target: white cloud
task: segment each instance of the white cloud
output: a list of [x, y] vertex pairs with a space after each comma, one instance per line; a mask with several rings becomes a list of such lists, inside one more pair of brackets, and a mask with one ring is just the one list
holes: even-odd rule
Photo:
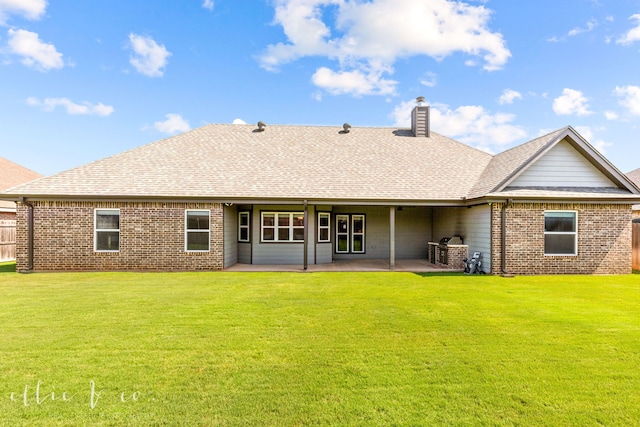
[[[501, 149], [501, 147], [526, 137], [526, 132], [520, 127], [512, 124], [515, 118], [513, 114], [497, 113], [493, 114], [487, 111], [481, 106], [461, 106], [453, 110], [448, 106], [443, 104], [433, 104], [430, 108], [430, 122], [434, 131], [456, 139], [465, 143], [490, 152]], [[396, 106], [391, 116], [395, 119], [395, 126], [404, 127], [410, 127], [410, 113], [415, 105], [415, 101], [408, 101]]]
[[588, 101], [581, 91], [565, 88], [562, 93], [562, 95], [556, 98], [553, 103], [553, 109], [556, 114], [561, 115], [569, 115], [584, 116], [592, 114], [592, 113], [589, 109]]
[[214, 4], [213, 0], [204, 0], [202, 6], [202, 7], [211, 11], [214, 9]]
[[36, 20], [41, 18], [45, 12], [47, 3], [46, 0], [0, 0], [0, 25], [5, 25], [9, 15], [19, 15], [31, 20]]
[[588, 22], [587, 23], [585, 28], [576, 27], [568, 32], [568, 36], [572, 37], [575, 36], [579, 35], [579, 34], [592, 31], [597, 25], [597, 21], [592, 19]]
[[592, 128], [588, 126], [576, 126], [576, 131], [594, 147], [601, 153], [605, 154], [607, 147], [612, 146], [612, 143], [607, 142], [599, 138], [597, 138]]
[[167, 64], [167, 60], [171, 53], [166, 49], [164, 45], [158, 45], [151, 37], [139, 35], [132, 33], [129, 35], [130, 47], [133, 51], [134, 55], [130, 56], [130, 63], [139, 73], [152, 77], [158, 77], [163, 75], [163, 69]]
[[31, 97], [26, 100], [27, 104], [31, 106], [40, 107], [45, 111], [51, 112], [59, 106], [65, 109], [68, 114], [73, 115], [87, 115], [108, 116], [114, 112], [114, 107], [103, 104], [104, 103], [92, 104], [88, 102], [83, 102], [80, 104], [75, 103], [67, 98], [46, 98], [42, 101], [35, 97]]
[[428, 87], [435, 87], [437, 84], [437, 75], [432, 72], [428, 72], [424, 74], [422, 78], [420, 78], [420, 83], [425, 86]]
[[245, 121], [239, 118], [237, 118], [233, 120], [232, 124], [248, 124]]
[[164, 115], [167, 119], [164, 121], [159, 121], [154, 123], [153, 128], [163, 133], [171, 134], [185, 132], [192, 130], [189, 124], [180, 114], [171, 113]]
[[619, 37], [616, 41], [616, 43], [626, 45], [640, 40], [640, 14], [633, 14], [629, 19], [636, 21], [636, 26], [623, 35]]
[[[413, 0], [375, 0], [371, 1], [321, 0], [276, 0], [274, 23], [282, 26], [288, 42], [268, 46], [258, 59], [263, 68], [273, 71], [283, 64], [308, 56], [323, 56], [338, 62], [340, 71], [333, 71], [332, 77], [339, 80], [358, 78], [362, 83], [353, 85], [354, 92], [344, 92], [340, 90], [332, 92], [362, 94], [362, 85], [366, 82], [382, 85], [367, 91], [376, 94], [386, 94], [390, 92], [389, 84], [395, 86], [396, 82], [381, 77], [382, 73], [393, 74], [393, 63], [399, 58], [426, 55], [440, 60], [449, 55], [459, 52], [483, 59], [485, 70], [496, 70], [502, 68], [511, 55], [500, 33], [490, 31], [487, 26], [492, 12], [482, 6], [472, 6], [463, 2], [448, 0], [431, 0], [427, 2], [417, 2]], [[322, 78], [329, 75], [326, 70], [320, 73]], [[324, 15], [331, 14], [333, 19], [324, 19]], [[346, 89], [339, 81], [337, 85]]]
[[315, 85], [334, 95], [347, 94], [353, 94], [354, 96], [371, 95], [373, 94], [380, 95], [394, 94], [395, 90], [396, 81], [383, 79], [380, 72], [371, 72], [367, 74], [359, 70], [335, 72], [325, 67], [321, 67], [312, 75], [312, 80]]
[[39, 38], [39, 34], [21, 29], [16, 30], [10, 29], [8, 32], [9, 39], [7, 44], [9, 52], [18, 55], [22, 57], [21, 62], [25, 65], [34, 69], [45, 72], [50, 70], [63, 68], [64, 62], [62, 58], [62, 54], [58, 52], [53, 44], [42, 42]]
[[607, 120], [616, 120], [620, 117], [619, 116], [616, 112], [610, 111], [605, 111], [604, 115]]
[[499, 99], [499, 103], [502, 105], [507, 104], [511, 104], [517, 99], [523, 99], [523, 97], [521, 93], [517, 91], [510, 89], [505, 89], [503, 93]]
[[618, 103], [628, 109], [630, 114], [635, 115], [640, 115], [640, 86], [628, 85], [630, 86], [618, 87], [615, 88], [614, 93], [618, 96], [622, 98]]

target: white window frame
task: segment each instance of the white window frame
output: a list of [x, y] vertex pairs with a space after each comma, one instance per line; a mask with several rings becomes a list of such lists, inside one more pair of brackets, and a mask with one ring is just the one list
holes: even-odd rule
[[[347, 214], [337, 214], [335, 222], [336, 226], [335, 252], [341, 254], [345, 254], [350, 253], [350, 234], [350, 216]], [[346, 250], [340, 250], [339, 245], [341, 236], [346, 236], [347, 246]], [[346, 220], [346, 230], [340, 230], [339, 228], [341, 221], [343, 221]]]
[[[340, 254], [362, 254], [366, 253], [366, 214], [336, 214], [335, 218], [335, 253]], [[342, 236], [346, 236], [347, 242], [347, 250], [339, 250], [340, 238]], [[354, 250], [354, 244], [356, 236], [361, 236], [362, 244], [361, 250]], [[354, 232], [354, 224], [357, 219], [362, 219], [362, 232]], [[346, 220], [347, 230], [339, 230], [340, 221], [344, 220]]]
[[[331, 226], [331, 214], [324, 212], [318, 212], [318, 243], [326, 243], [331, 242], [331, 234], [330, 230]], [[321, 239], [322, 234], [322, 230], [326, 230], [327, 239]], [[321, 225], [321, 218], [327, 218], [327, 225]]]
[[[543, 224], [544, 238], [544, 256], [578, 256], [578, 212], [574, 210], [549, 210], [544, 212], [543, 218], [544, 218]], [[574, 215], [574, 231], [566, 232], [560, 232], [546, 231], [544, 223], [546, 220], [547, 214], [553, 214], [556, 213], [570, 213]], [[573, 253], [546, 253], [546, 235], [574, 235], [574, 249]]]
[[[106, 208], [94, 208], [94, 252], [120, 252], [120, 215], [120, 209]], [[118, 214], [118, 228], [114, 229], [98, 228], [97, 224], [98, 220], [98, 211], [108, 211], [113, 212]], [[111, 233], [116, 232], [118, 233], [118, 249], [98, 249], [98, 233], [102, 232], [107, 232]]]
[[[185, 209], [185, 225], [184, 244], [185, 252], [210, 252], [210, 247], [211, 245], [210, 240], [211, 218], [211, 211], [207, 209]], [[188, 229], [188, 221], [189, 213], [194, 212], [200, 212], [202, 213], [206, 212], [208, 217], [209, 225], [208, 229]], [[188, 237], [190, 233], [202, 233], [207, 235], [207, 249], [188, 249]]]
[[[304, 212], [283, 212], [266, 211], [261, 212], [260, 231], [262, 243], [303, 243], [305, 239], [294, 239], [294, 230], [304, 230]], [[265, 215], [273, 215], [274, 221], [274, 226], [265, 226], [264, 221]], [[273, 229], [273, 239], [265, 239], [264, 233], [265, 229]], [[279, 232], [282, 229], [288, 229], [288, 239], [280, 239]], [[288, 226], [279, 226], [279, 217], [288, 217]], [[298, 217], [301, 216], [302, 218], [303, 225], [294, 226], [294, 217]]]
[[[365, 214], [352, 214], [351, 217], [351, 252], [361, 254], [365, 253], [366, 248], [365, 235], [365, 225], [366, 227], [365, 218]], [[356, 251], [354, 248], [355, 246], [354, 242], [356, 236], [361, 236], [361, 250]], [[354, 224], [357, 219], [361, 219], [362, 223], [362, 232], [355, 232], [355, 228]]]
[[[238, 242], [250, 242], [250, 211], [239, 211], [238, 214]], [[246, 217], [246, 225], [242, 224], [242, 217]], [[246, 238], [242, 237], [242, 230], [246, 230]]]

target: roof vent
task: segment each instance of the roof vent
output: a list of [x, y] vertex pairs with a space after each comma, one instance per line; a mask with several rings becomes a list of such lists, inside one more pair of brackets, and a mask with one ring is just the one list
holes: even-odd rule
[[348, 133], [350, 132], [351, 126], [349, 123], [344, 123], [343, 126], [343, 131], [340, 133]]
[[260, 121], [257, 123], [258, 129], [256, 129], [260, 132], [264, 131], [266, 127], [266, 124], [264, 122]]
[[429, 106], [424, 106], [423, 104], [425, 100], [423, 96], [419, 96], [421, 97], [416, 98], [417, 106], [412, 110], [411, 119], [411, 129], [414, 136], [419, 137], [430, 137], [430, 129]]

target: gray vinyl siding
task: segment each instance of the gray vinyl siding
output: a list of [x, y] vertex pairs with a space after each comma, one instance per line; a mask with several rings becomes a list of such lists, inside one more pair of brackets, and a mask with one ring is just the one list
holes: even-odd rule
[[[254, 205], [251, 221], [252, 254], [252, 264], [278, 265], [295, 264], [304, 264], [304, 246], [303, 242], [289, 243], [261, 242], [261, 212], [304, 212], [304, 207], [300, 205], [281, 205], [277, 206], [265, 205]], [[307, 262], [313, 265], [315, 257], [314, 249], [315, 235], [315, 211], [313, 206], [309, 206], [308, 211], [309, 222], [308, 237], [309, 244]]]
[[468, 245], [469, 249], [468, 257], [471, 257], [475, 251], [481, 252], [482, 270], [487, 273], [491, 271], [491, 210], [489, 205], [482, 205], [469, 208], [464, 211], [462, 220], [463, 228], [464, 243]]
[[455, 235], [461, 236], [465, 245], [468, 245], [468, 256], [473, 255], [473, 252], [478, 251], [482, 253], [483, 270], [489, 273], [491, 264], [491, 213], [489, 205], [482, 205], [469, 208], [438, 208], [434, 209], [434, 238], [432, 241], [438, 242], [442, 237], [451, 237]]
[[451, 237], [455, 235], [460, 235], [464, 240], [463, 230], [463, 211], [467, 208], [434, 208], [434, 215], [432, 241], [437, 242], [444, 237]]
[[230, 267], [238, 262], [238, 243], [237, 245], [238, 227], [237, 210], [235, 206], [224, 206], [224, 231], [223, 235], [224, 241], [224, 268]]
[[333, 243], [317, 243], [315, 248], [316, 252], [316, 264], [324, 264], [331, 263], [333, 259], [332, 255], [333, 249]]
[[395, 248], [396, 259], [426, 259], [428, 242], [432, 239], [431, 221], [432, 217], [431, 208], [423, 208], [405, 207], [400, 211], [399, 209], [396, 213]]
[[605, 176], [583, 156], [567, 142], [563, 140], [556, 145], [520, 175], [510, 186], [521, 187], [535, 186], [552, 187], [616, 187], [616, 185]]
[[245, 242], [238, 242], [238, 262], [244, 264], [251, 264], [252, 262], [251, 252], [252, 250], [251, 243]]

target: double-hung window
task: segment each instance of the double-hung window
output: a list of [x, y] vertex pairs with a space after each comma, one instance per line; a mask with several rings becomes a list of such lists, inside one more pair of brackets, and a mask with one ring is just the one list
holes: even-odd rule
[[120, 209], [95, 209], [94, 228], [94, 250], [98, 252], [115, 252], [119, 251], [120, 223]]
[[266, 242], [300, 242], [304, 240], [304, 213], [300, 212], [261, 212], [261, 241]]
[[209, 251], [210, 233], [210, 210], [187, 210], [185, 214], [185, 250], [188, 252], [205, 252]]
[[238, 223], [238, 242], [250, 242], [250, 212], [239, 212]]
[[330, 242], [330, 213], [318, 213], [318, 242], [324, 243], [325, 242]]
[[545, 255], [577, 255], [577, 211], [546, 211], [544, 214], [544, 247]]

